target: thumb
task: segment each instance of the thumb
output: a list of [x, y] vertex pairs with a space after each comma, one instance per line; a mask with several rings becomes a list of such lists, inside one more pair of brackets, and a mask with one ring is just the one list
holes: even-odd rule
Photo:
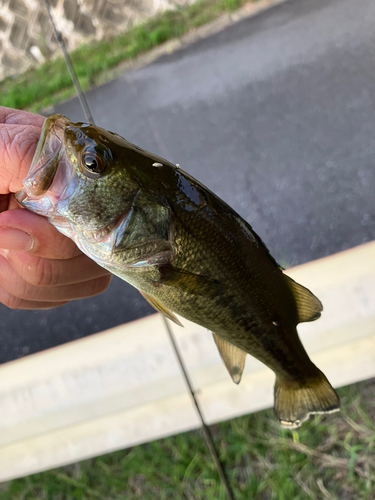
[[0, 194], [14, 193], [22, 188], [22, 179], [26, 176], [34, 154], [41, 132], [41, 128], [33, 125], [0, 124]]

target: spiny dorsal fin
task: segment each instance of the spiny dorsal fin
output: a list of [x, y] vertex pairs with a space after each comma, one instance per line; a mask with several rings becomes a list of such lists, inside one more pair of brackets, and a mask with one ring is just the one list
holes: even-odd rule
[[243, 371], [245, 364], [246, 352], [233, 345], [217, 335], [213, 333], [213, 338], [218, 348], [221, 357], [232, 379], [236, 384], [240, 383]]
[[292, 292], [296, 302], [298, 313], [298, 322], [304, 322], [313, 321], [319, 318], [323, 309], [322, 303], [320, 301], [311, 291], [296, 282], [291, 278], [284, 274], [285, 280]]
[[183, 326], [176, 316], [169, 310], [160, 303], [159, 301], [148, 294], [139, 290], [139, 291], [146, 301], [159, 312], [163, 314], [166, 317], [178, 325], [182, 327], [184, 327]]

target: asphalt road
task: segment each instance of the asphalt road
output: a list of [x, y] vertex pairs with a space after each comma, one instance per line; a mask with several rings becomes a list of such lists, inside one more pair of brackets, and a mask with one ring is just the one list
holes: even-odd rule
[[[370, 0], [291, 0], [256, 17], [241, 21], [217, 34], [196, 42], [90, 92], [87, 97], [97, 124], [123, 135], [129, 140], [180, 165], [234, 207], [253, 227], [267, 245], [275, 258], [285, 267], [316, 259], [375, 239], [375, 24], [375, 3]], [[153, 311], [136, 290], [118, 279], [114, 279], [110, 289], [98, 297], [74, 302], [60, 309], [43, 312], [11, 311], [0, 305], [0, 363], [97, 332], [149, 314]], [[75, 121], [84, 119], [78, 103], [75, 99], [55, 109]]]

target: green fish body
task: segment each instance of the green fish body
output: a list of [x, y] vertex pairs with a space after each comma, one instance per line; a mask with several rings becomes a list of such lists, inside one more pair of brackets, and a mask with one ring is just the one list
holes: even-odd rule
[[80, 249], [99, 264], [137, 288], [149, 303], [173, 321], [179, 323], [175, 313], [207, 328], [212, 332], [222, 358], [233, 380], [239, 384], [244, 366], [246, 353], [252, 354], [276, 373], [274, 412], [283, 427], [296, 428], [313, 413], [331, 413], [339, 408], [338, 396], [324, 375], [310, 360], [299, 339], [296, 328], [297, 323], [318, 319], [322, 308], [320, 301], [308, 290], [285, 275], [251, 227], [234, 210], [198, 181], [168, 161], [144, 151], [116, 134], [89, 124], [71, 122], [61, 115], [53, 115], [47, 119], [23, 190], [15, 196], [24, 207], [48, 218], [61, 232], [74, 240]]

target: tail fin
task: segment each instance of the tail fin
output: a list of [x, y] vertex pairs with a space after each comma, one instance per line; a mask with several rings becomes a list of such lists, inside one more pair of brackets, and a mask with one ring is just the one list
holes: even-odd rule
[[274, 392], [275, 398], [275, 404], [274, 409], [276, 416], [279, 420], [282, 427], [292, 429], [298, 428], [308, 418], [310, 414], [332, 413], [338, 411], [340, 404], [338, 395], [332, 387], [323, 373], [319, 372], [318, 376], [310, 379], [303, 383], [292, 381], [277, 379]]

